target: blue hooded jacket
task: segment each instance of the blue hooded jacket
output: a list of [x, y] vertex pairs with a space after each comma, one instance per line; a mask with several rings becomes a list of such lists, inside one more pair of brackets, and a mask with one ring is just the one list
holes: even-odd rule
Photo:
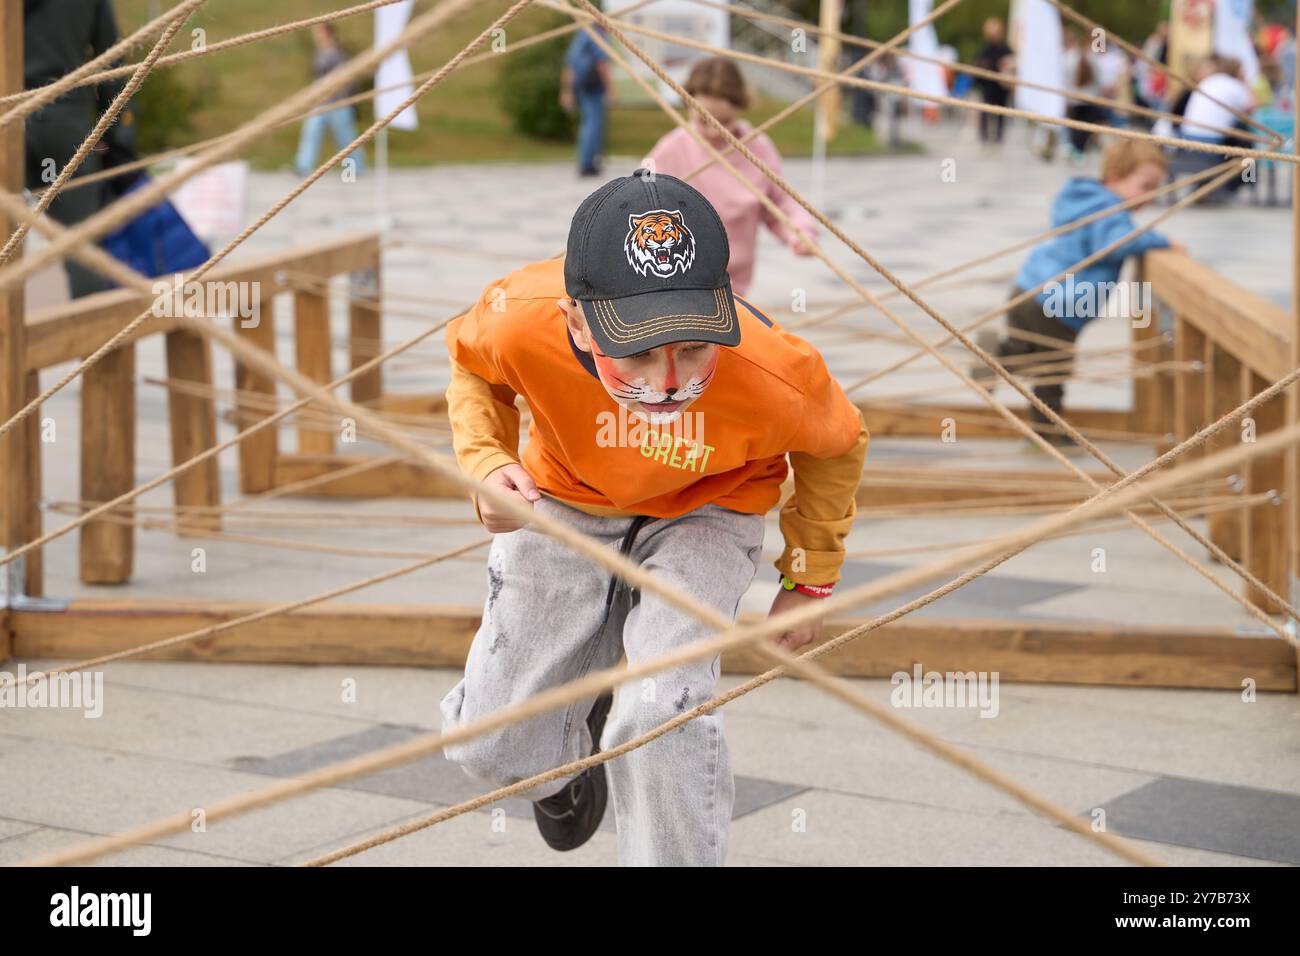
[[[1015, 283], [1020, 289], [1032, 288], [1052, 278], [1078, 262], [1134, 230], [1136, 226], [1129, 212], [1124, 210], [1098, 220], [1085, 227], [1051, 239], [1035, 247], [1016, 276]], [[1058, 280], [1067, 295], [1073, 293], [1076, 306], [1058, 317], [1060, 321], [1078, 331], [1094, 316], [1081, 303], [1086, 295], [1096, 303], [1099, 290], [1092, 287], [1094, 283], [1116, 283], [1125, 258], [1154, 249], [1166, 248], [1171, 244], [1165, 236], [1151, 230], [1120, 247], [1101, 260], [1074, 274], [1072, 283], [1066, 279]], [[1054, 201], [1052, 212], [1052, 227], [1056, 228], [1123, 202], [1122, 198], [1093, 178], [1073, 177], [1064, 185]], [[1039, 303], [1046, 303], [1051, 289], [1038, 293]]]

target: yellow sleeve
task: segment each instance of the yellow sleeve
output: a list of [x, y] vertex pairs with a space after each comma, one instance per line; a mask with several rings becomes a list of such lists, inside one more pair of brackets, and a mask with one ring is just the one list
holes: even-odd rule
[[[446, 392], [447, 405], [454, 452], [462, 471], [479, 480], [503, 465], [518, 462], [520, 414], [515, 402], [516, 394], [508, 385], [494, 385], [460, 365], [453, 359], [451, 363], [451, 381]], [[475, 515], [481, 523], [477, 494], [471, 494]]]
[[806, 452], [789, 452], [796, 489], [780, 511], [779, 522], [786, 548], [775, 564], [779, 571], [799, 584], [827, 585], [838, 581], [845, 551], [844, 542], [856, 518], [856, 499], [870, 437], [866, 424], [858, 411], [860, 428], [856, 442], [843, 454], [821, 459]]

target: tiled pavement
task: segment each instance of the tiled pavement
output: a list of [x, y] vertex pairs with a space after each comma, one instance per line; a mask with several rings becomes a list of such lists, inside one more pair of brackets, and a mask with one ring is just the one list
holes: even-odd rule
[[[0, 711], [0, 863], [270, 782], [273, 778], [436, 727], [436, 702], [457, 677], [448, 671], [133, 663], [108, 668], [106, 714], [100, 721], [54, 711]], [[1247, 705], [1234, 693], [1002, 685], [999, 718], [985, 721], [969, 710], [920, 710], [910, 716], [1082, 814], [1103, 808], [1113, 830], [1151, 841], [1154, 854], [1181, 863], [1299, 862], [1300, 706], [1292, 695], [1266, 695]], [[1100, 852], [799, 683], [781, 681], [728, 706], [726, 721], [739, 783], [732, 863], [1008, 863], [1080, 865], [1109, 862]], [[1068, 170], [1031, 161], [1014, 144], [1004, 156], [981, 156], [966, 130], [938, 133], [927, 157], [832, 161], [825, 206], [846, 229], [910, 281], [1044, 228], [1048, 196]], [[384, 257], [385, 289], [431, 299], [421, 310], [438, 319], [515, 265], [562, 249], [571, 211], [591, 185], [558, 165], [394, 170], [395, 237], [440, 247], [392, 247]], [[1083, 621], [1249, 626], [1241, 611], [1139, 533], [1110, 530], [1046, 543], [921, 613], [946, 617], [1028, 617]], [[441, 760], [430, 760], [119, 856], [117, 862], [285, 864], [468, 796], [474, 785]], [[209, 542], [207, 574], [190, 572], [191, 541], [146, 531], [139, 536], [136, 576], [127, 588], [90, 588], [77, 582], [75, 535], [48, 548], [49, 593], [269, 600], [313, 593], [388, 567], [390, 562]], [[507, 805], [504, 829], [479, 812], [372, 852], [358, 861], [407, 865], [608, 863], [615, 859], [610, 823], [583, 851], [561, 856], [546, 851], [519, 803]], [[1169, 228], [1199, 256], [1261, 295], [1286, 302], [1290, 219], [1282, 210], [1242, 208], [1187, 211]], [[249, 242], [250, 252], [276, 249], [303, 238], [372, 226], [373, 181], [346, 185], [326, 179]], [[813, 313], [850, 299], [844, 288], [817, 262], [795, 259], [765, 240], [752, 299], [779, 314], [799, 288]], [[1024, 519], [931, 517], [865, 521], [850, 538], [849, 550], [875, 550], [976, 538], [1007, 531]], [[472, 556], [366, 591], [361, 600], [478, 603], [485, 592], [481, 557]], [[876, 440], [871, 453], [877, 459], [1037, 468], [1014, 443]], [[59, 439], [46, 448], [47, 495], [57, 501], [76, 497], [77, 394], [72, 388], [43, 411], [57, 422]], [[903, 354], [897, 346], [831, 329], [809, 333], [844, 382]], [[944, 314], [967, 320], [1002, 299], [1015, 259], [979, 270], [980, 280], [927, 296]], [[149, 478], [168, 464], [164, 393], [142, 382], [138, 477]], [[392, 390], [430, 391], [446, 383], [436, 340], [388, 376]], [[381, 526], [273, 531], [279, 537], [393, 548], [394, 530]], [[463, 503], [395, 500], [352, 504], [357, 514], [468, 515]], [[873, 392], [934, 390], [937, 400], [958, 400], [940, 371], [921, 366]], [[474, 528], [403, 530], [400, 548], [445, 548], [471, 538]], [[845, 576], [856, 583], [928, 559], [914, 554], [851, 560]], [[1126, 388], [1094, 383], [1071, 391], [1075, 403], [1123, 406]], [[292, 185], [287, 174], [262, 174], [253, 179], [251, 213]], [[1101, 322], [1084, 334], [1084, 348], [1123, 342], [1126, 329]], [[754, 584], [741, 609], [760, 612], [770, 602], [775, 585], [765, 577]], [[140, 349], [139, 376], [162, 377], [160, 342]], [[390, 316], [384, 336], [394, 343], [420, 328], [422, 320]], [[940, 159], [958, 157], [958, 182], [940, 183]], [[1092, 548], [1107, 548], [1108, 574], [1090, 572]], [[1130, 468], [1142, 460], [1140, 449], [1107, 446]], [[340, 703], [340, 681], [358, 680], [358, 702]], [[790, 177], [801, 188], [811, 181], [807, 163], [791, 162]], [[869, 268], [837, 250], [836, 258], [866, 281]], [[928, 318], [899, 306], [903, 319], [930, 333]], [[885, 700], [888, 683], [862, 680], [863, 690]], [[276, 506], [317, 510], [337, 503], [305, 500]], [[234, 495], [234, 459], [221, 469], [228, 494]], [[889, 327], [877, 316], [851, 320], [867, 330]], [[293, 344], [282, 321], [281, 357], [290, 361]], [[768, 551], [780, 545], [775, 520], [769, 520]], [[228, 362], [218, 357], [218, 382], [230, 382]], [[170, 504], [166, 491], [143, 500]]]

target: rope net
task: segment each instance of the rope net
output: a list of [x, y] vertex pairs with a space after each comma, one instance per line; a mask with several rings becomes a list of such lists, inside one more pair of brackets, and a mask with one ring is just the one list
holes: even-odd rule
[[[530, 5], [562, 10], [574, 22], [511, 45], [514, 50], [582, 28], [675, 122], [697, 138], [712, 158], [686, 178], [719, 163], [790, 228], [784, 212], [702, 136], [591, 24], [596, 23], [691, 108], [699, 106], [631, 37], [628, 32], [801, 74], [816, 81], [815, 90], [739, 140], [704, 110], [698, 110], [734, 153], [743, 157], [893, 287], [877, 297], [813, 241], [807, 244], [858, 299], [806, 325], [836, 320], [862, 306], [889, 318], [918, 351], [846, 388], [851, 392], [928, 355], [973, 390], [998, 418], [1036, 444], [1071, 474], [1037, 486], [1044, 506], [1061, 509], [997, 538], [948, 544], [951, 554], [760, 622], [738, 625], [621, 555], [460, 471], [455, 459], [434, 450], [417, 417], [403, 419], [337, 397], [337, 388], [413, 349], [447, 325], [454, 315], [389, 348], [372, 342], [372, 358], [325, 385], [314, 382], [207, 318], [181, 317], [179, 325], [222, 346], [239, 364], [287, 386], [299, 396], [228, 438], [110, 501], [59, 503], [73, 520], [1, 556], [0, 567], [97, 519], [195, 534], [195, 511], [133, 507], [133, 500], [290, 416], [305, 428], [325, 414], [353, 418], [360, 432], [392, 449], [389, 456], [351, 466], [356, 472], [394, 462], [415, 462], [554, 538], [631, 585], [653, 592], [715, 633], [655, 660], [589, 674], [449, 732], [428, 735], [206, 806], [207, 820], [220, 820], [415, 759], [684, 662], [747, 646], [772, 662], [772, 669], [626, 743], [309, 860], [305, 865], [327, 864], [629, 752], [784, 675], [797, 676], [1127, 862], [1153, 866], [1160, 862], [1122, 838], [1094, 830], [1072, 813], [871, 699], [817, 663], [823, 656], [962, 587], [1035, 545], [1113, 515], [1134, 524], [1294, 647], [1297, 638], [1159, 532], [1140, 511], [1172, 523], [1299, 622], [1300, 612], [1188, 523], [1185, 515], [1233, 505], [1225, 496], [1175, 499], [1182, 513], [1156, 495], [1210, 489], [1223, 470], [1288, 448], [1300, 440], [1300, 425], [1279, 429], [1258, 440], [1175, 466], [1176, 462], [1293, 385], [1300, 374], [1296, 369], [1142, 467], [1127, 473], [1070, 423], [1038, 400], [1016, 375], [1053, 370], [997, 360], [966, 335], [1006, 310], [1007, 304], [959, 329], [919, 296], [918, 290], [1098, 219], [1075, 222], [908, 284], [895, 276], [747, 148], [753, 137], [838, 84], [1234, 157], [1130, 201], [1126, 207], [1189, 185], [1195, 189], [1151, 222], [1067, 271], [1082, 268], [1186, 207], [1239, 172], [1241, 157], [1295, 163], [1295, 155], [1276, 151], [1282, 139], [1264, 128], [1250, 138], [1268, 142], [1270, 149], [1227, 147], [992, 107], [861, 79], [855, 74], [963, 1], [947, 0], [925, 18], [884, 43], [842, 37], [871, 48], [868, 54], [837, 74], [784, 64], [671, 36], [626, 21], [627, 14], [654, 1], [643, 0], [610, 18], [586, 0], [569, 5], [547, 0], [518, 0], [439, 69], [422, 75], [414, 92], [313, 171], [203, 265], [175, 279], [177, 287], [202, 277], [339, 162], [458, 68], [496, 54], [472, 54]], [[13, 194], [0, 194], [1, 211], [19, 225], [0, 253], [0, 290], [15, 286], [46, 264], [67, 256], [152, 299], [154, 283], [102, 252], [94, 242], [217, 162], [236, 155], [266, 132], [319, 112], [318, 103], [373, 70], [379, 61], [476, 6], [469, 0], [443, 0], [382, 48], [367, 50], [228, 134], [163, 155], [195, 155], [195, 160], [67, 230], [43, 214], [60, 190], [99, 179], [72, 175], [134, 90], [156, 68], [375, 9], [395, 0], [381, 0], [239, 36], [191, 53], [162, 55], [173, 36], [205, 0], [184, 0], [87, 65], [44, 88], [1, 98], [0, 126], [15, 121], [77, 86], [128, 75], [131, 79], [57, 180], [44, 190], [32, 211]], [[27, 683], [210, 638], [249, 622], [286, 614], [470, 553], [491, 538], [432, 554], [342, 547], [327, 550], [351, 557], [415, 557], [412, 563], [330, 590], [126, 650], [27, 675]], [[792, 627], [891, 597], [951, 575], [927, 593], [796, 657], [769, 639]], [[191, 827], [191, 812], [187, 811], [27, 861], [31, 865], [78, 864]], [[976, 382], [943, 349], [958, 343], [1050, 420], [1036, 429]], [[0, 427], [2, 437], [138, 330], [150, 313], [146, 309]], [[1042, 433], [1068, 435], [1106, 468], [1114, 479], [1102, 485], [1046, 441]], [[931, 342], [896, 315], [885, 302], [904, 297], [946, 331]], [[218, 508], [276, 520], [250, 505], [311, 488], [317, 477]], [[33, 227], [51, 241], [39, 254], [5, 263]], [[159, 34], [142, 63], [105, 70], [118, 56]], [[226, 539], [279, 548], [302, 543], [220, 533]], [[1073, 343], [1059, 343], [1058, 353], [1039, 353], [1036, 362], [1079, 355]], [[743, 16], [765, 16], [731, 4], [695, 1]], [[1161, 372], [1159, 363], [1145, 362], [1139, 374]], [[1056, 0], [1063, 13], [1090, 24]], [[320, 280], [297, 276], [304, 287]]]

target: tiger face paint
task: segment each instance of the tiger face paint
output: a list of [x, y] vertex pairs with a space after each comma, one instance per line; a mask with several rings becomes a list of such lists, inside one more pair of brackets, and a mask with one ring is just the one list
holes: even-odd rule
[[653, 425], [671, 425], [703, 393], [712, 380], [721, 352], [721, 347], [713, 343], [687, 341], [660, 346], [626, 358], [613, 358], [603, 353], [587, 334], [585, 322], [577, 306], [562, 298], [559, 303], [567, 318], [576, 345], [591, 353], [600, 381], [610, 396], [630, 412], [646, 419]]

